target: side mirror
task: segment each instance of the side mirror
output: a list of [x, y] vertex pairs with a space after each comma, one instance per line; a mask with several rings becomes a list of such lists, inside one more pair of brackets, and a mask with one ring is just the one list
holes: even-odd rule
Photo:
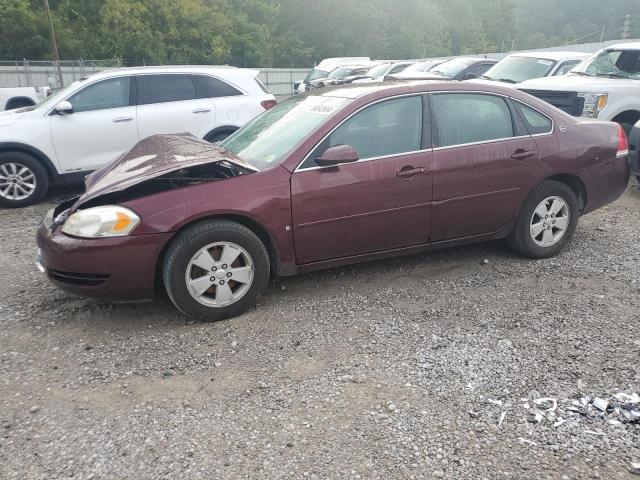
[[56, 105], [55, 110], [58, 114], [62, 115], [69, 114], [73, 113], [73, 107], [71, 103], [67, 101], [62, 101]]
[[333, 166], [341, 164], [352, 163], [359, 160], [359, 155], [355, 149], [349, 145], [335, 145], [324, 151], [320, 156], [315, 159], [315, 162], [320, 166]]
[[296, 81], [295, 83], [294, 81], [293, 87], [294, 85], [294, 90], [297, 90], [300, 86], [302, 82], [303, 81]]
[[468, 80], [478, 78], [478, 75], [474, 73], [470, 72], [466, 74], [465, 73], [464, 80]]

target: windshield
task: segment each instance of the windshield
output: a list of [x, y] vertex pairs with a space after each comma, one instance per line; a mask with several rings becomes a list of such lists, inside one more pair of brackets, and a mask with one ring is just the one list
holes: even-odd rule
[[436, 65], [436, 62], [432, 61], [428, 61], [426, 62], [422, 62], [413, 64], [407, 67], [403, 72], [424, 72], [428, 71]]
[[44, 100], [37, 104], [35, 108], [47, 108], [59, 102], [63, 98], [64, 98], [71, 89], [76, 87], [82, 80], [80, 81], [75, 81], [70, 85], [54, 93], [48, 97]]
[[597, 76], [626, 78], [635, 79], [640, 79], [640, 50], [606, 50], [599, 53], [595, 56], [583, 62], [574, 68], [570, 73], [597, 77]]
[[505, 58], [490, 69], [486, 73], [482, 78], [511, 83], [519, 83], [531, 79], [545, 77], [550, 73], [556, 63], [555, 61], [541, 58], [516, 56], [511, 56]]
[[328, 71], [315, 68], [310, 71], [309, 73], [305, 79], [305, 82], [307, 82], [315, 80], [321, 78], [326, 78], [329, 73]]
[[392, 64], [382, 64], [373, 68], [366, 72], [366, 77], [371, 78], [375, 78], [380, 77], [386, 74], [389, 69], [391, 65]]
[[333, 78], [343, 78], [349, 76], [355, 69], [356, 68], [346, 67], [339, 67], [334, 70], [330, 73], [329, 73], [328, 77]]
[[433, 68], [430, 72], [447, 77], [453, 77], [457, 75], [467, 68], [473, 61], [462, 59], [455, 59], [443, 63]]
[[261, 170], [277, 165], [312, 133], [349, 102], [350, 100], [343, 98], [316, 96], [304, 96], [300, 97], [291, 97], [258, 117], [222, 142], [221, 146], [234, 153], [246, 162]]

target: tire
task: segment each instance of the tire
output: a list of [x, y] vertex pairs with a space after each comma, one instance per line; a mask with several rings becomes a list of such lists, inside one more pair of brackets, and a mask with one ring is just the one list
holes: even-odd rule
[[[552, 257], [560, 253], [570, 241], [575, 231], [579, 215], [579, 204], [575, 193], [570, 187], [563, 183], [555, 181], [545, 181], [533, 190], [527, 197], [522, 207], [511, 235], [507, 238], [507, 242], [512, 249], [522, 255], [533, 258], [545, 258]], [[552, 213], [558, 206], [563, 206], [556, 214]], [[550, 210], [547, 218], [541, 213], [547, 213], [546, 209]], [[554, 199], [558, 199], [557, 204]]]
[[49, 182], [48, 175], [42, 163], [30, 155], [20, 152], [1, 152], [0, 157], [0, 206], [11, 208], [23, 207], [35, 204], [42, 200], [48, 190]]
[[[204, 322], [218, 321], [237, 316], [249, 309], [265, 289], [270, 277], [270, 264], [267, 250], [256, 234], [243, 225], [229, 220], [212, 220], [193, 225], [180, 233], [172, 242], [166, 254], [163, 264], [163, 281], [170, 299], [181, 312], [188, 316]], [[235, 258], [233, 264], [223, 264], [225, 252], [231, 252], [227, 258]], [[243, 275], [243, 281], [233, 281], [234, 276]], [[187, 280], [196, 281], [191, 288], [187, 286]], [[226, 295], [230, 292], [233, 297], [230, 301]], [[196, 294], [196, 288], [204, 291]], [[206, 266], [206, 270], [198, 265]], [[246, 281], [250, 275], [251, 281]], [[236, 257], [232, 256], [240, 251]]]
[[224, 131], [211, 134], [211, 133], [206, 136], [205, 135], [205, 140], [211, 143], [217, 143], [227, 138], [234, 133], [235, 133], [235, 131], [227, 130], [229, 131]]

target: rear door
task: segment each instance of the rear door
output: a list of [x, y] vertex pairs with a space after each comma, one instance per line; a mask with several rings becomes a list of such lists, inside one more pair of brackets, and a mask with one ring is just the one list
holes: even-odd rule
[[445, 92], [431, 94], [431, 103], [436, 131], [434, 137], [434, 197], [432, 242], [496, 233], [516, 219], [522, 201], [538, 168], [538, 152], [536, 144], [508, 98], [485, 93]]
[[138, 104], [137, 110], [139, 137], [144, 138], [156, 134], [189, 133], [199, 138], [203, 138], [211, 129], [215, 122], [215, 106], [212, 98], [198, 98], [196, 84], [189, 74], [177, 73], [173, 74], [161, 74], [139, 75], [135, 78], [137, 82]]
[[93, 170], [117, 157], [133, 146], [138, 140], [136, 108], [133, 104], [133, 84], [131, 76], [121, 76], [98, 81], [88, 85], [67, 99], [73, 105], [73, 113], [61, 115], [53, 111], [49, 114], [50, 130], [56, 153], [65, 173]]
[[[293, 174], [291, 181], [293, 226], [297, 263], [302, 264], [387, 250], [427, 243], [429, 239], [432, 192], [432, 154], [430, 146], [429, 117], [425, 115], [426, 95], [413, 95], [389, 99], [373, 104], [355, 113], [323, 140]], [[314, 161], [327, 147], [340, 144], [352, 145], [359, 153], [360, 161], [335, 167], [319, 167]]]

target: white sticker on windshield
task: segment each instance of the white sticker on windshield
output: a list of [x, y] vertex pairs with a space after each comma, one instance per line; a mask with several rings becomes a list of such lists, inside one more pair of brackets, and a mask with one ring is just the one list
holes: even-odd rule
[[552, 65], [553, 62], [552, 61], [544, 60], [538, 60], [538, 62], [536, 63], [543, 65], [548, 66]]
[[315, 105], [317, 106], [313, 106], [308, 110], [311, 112], [326, 114], [328, 114], [334, 111], [334, 107], [327, 105]]
[[333, 97], [327, 97], [309, 96], [304, 101], [304, 105], [309, 113], [310, 112], [325, 115], [329, 115], [333, 113], [342, 106], [344, 105], [344, 99]]

